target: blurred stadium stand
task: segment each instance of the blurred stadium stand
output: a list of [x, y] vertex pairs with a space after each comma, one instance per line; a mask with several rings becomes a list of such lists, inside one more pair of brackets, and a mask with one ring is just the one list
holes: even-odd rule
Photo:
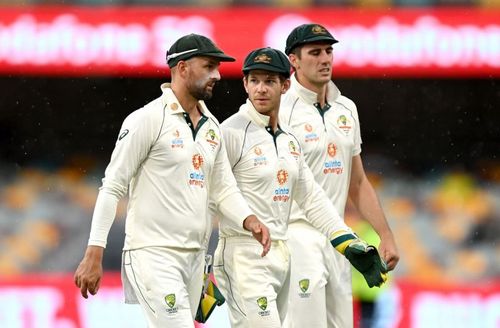
[[[484, 180], [462, 171], [451, 171], [429, 179], [412, 177], [403, 173], [385, 171], [382, 176], [375, 171], [370, 172], [370, 179], [375, 185], [394, 231], [401, 251], [401, 262], [394, 276], [420, 280], [475, 281], [491, 278], [500, 275], [500, 246], [497, 242], [500, 231], [500, 180]], [[37, 168], [27, 168], [14, 172], [5, 169], [1, 170], [0, 207], [1, 238], [0, 249], [0, 275], [28, 272], [60, 272], [73, 271], [82, 255], [81, 245], [86, 243], [94, 203], [100, 183], [99, 178], [104, 168], [95, 169], [90, 172], [82, 172], [81, 168], [64, 167], [54, 171]], [[105, 257], [105, 268], [112, 270], [119, 270], [125, 215], [125, 201], [122, 201], [109, 239], [108, 250]], [[369, 162], [372, 169], [384, 164], [385, 159], [368, 157], [364, 160]], [[349, 223], [357, 219], [357, 213], [349, 206], [345, 216]]]

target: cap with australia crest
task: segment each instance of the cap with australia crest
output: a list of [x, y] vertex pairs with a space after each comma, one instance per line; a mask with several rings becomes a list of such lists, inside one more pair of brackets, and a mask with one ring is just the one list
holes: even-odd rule
[[288, 55], [298, 46], [308, 43], [324, 41], [333, 44], [339, 42], [331, 34], [329, 31], [322, 26], [318, 24], [304, 24], [297, 27], [293, 29], [287, 38], [286, 43], [285, 53]]
[[278, 73], [288, 78], [290, 75], [290, 71], [291, 67], [288, 59], [285, 54], [278, 50], [268, 47], [256, 49], [250, 52], [245, 59], [242, 70], [244, 74], [248, 74], [249, 71], [254, 70], [264, 70]]

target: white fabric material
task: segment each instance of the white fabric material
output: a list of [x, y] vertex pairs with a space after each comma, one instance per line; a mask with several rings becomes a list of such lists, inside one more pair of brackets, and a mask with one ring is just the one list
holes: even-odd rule
[[[353, 309], [351, 284], [346, 282], [351, 282], [351, 271], [349, 261], [332, 247], [328, 239], [323, 236], [319, 231], [304, 221], [297, 221], [289, 226], [289, 236], [288, 245], [291, 255], [292, 268], [290, 280], [289, 313], [283, 327], [292, 328], [310, 327], [321, 328], [344, 328], [353, 326]], [[302, 289], [307, 279], [308, 289]]]
[[[265, 257], [261, 257], [262, 247], [256, 240], [251, 237], [243, 236], [239, 237], [221, 238], [215, 253], [214, 272], [220, 290], [226, 298], [228, 306], [231, 327], [246, 328], [281, 328], [287, 312], [289, 284], [290, 262], [289, 252], [285, 241], [273, 241], [269, 252]], [[266, 306], [262, 305], [265, 297]]]
[[148, 323], [148, 327], [169, 327], [190, 328], [194, 327], [194, 319], [200, 300], [203, 283], [203, 273], [205, 250], [182, 250], [163, 247], [149, 247], [135, 250], [123, 251], [123, 268], [125, 279], [123, 283], [126, 294], [126, 303], [140, 303]]
[[[314, 105], [317, 101], [317, 94], [301, 86], [292, 74], [290, 90], [282, 98], [282, 106], [280, 112], [280, 119], [291, 127], [298, 138], [303, 150], [304, 156], [316, 180], [320, 184], [339, 213], [343, 216], [348, 195], [351, 173], [352, 157], [361, 154], [361, 136], [357, 108], [351, 100], [343, 96], [333, 82], [328, 83], [327, 101], [331, 106], [322, 116]], [[316, 233], [316, 238], [312, 237], [306, 248], [302, 239], [313, 233], [310, 225], [304, 221], [307, 215], [295, 203], [292, 208], [289, 245], [292, 256], [291, 285], [289, 317], [286, 327], [298, 326], [313, 317], [319, 319], [318, 327], [339, 327], [346, 328], [353, 327], [351, 273], [350, 263], [342, 256], [334, 251], [328, 240]], [[296, 288], [302, 278], [311, 274], [310, 283], [313, 287], [310, 298], [301, 298]], [[319, 276], [309, 271], [313, 267], [323, 275]]]
[[[287, 228], [292, 199], [296, 201], [308, 215], [308, 220], [324, 234], [329, 237], [335, 232], [341, 230], [349, 230], [320, 187], [315, 181], [310, 170], [306, 165], [296, 138], [288, 132], [286, 127], [282, 126], [282, 133], [273, 136], [265, 129], [269, 122], [269, 117], [259, 113], [248, 100], [240, 108], [239, 112], [235, 114], [222, 123], [222, 128], [227, 147], [228, 158], [239, 188], [251, 209], [257, 216], [269, 229], [272, 240], [287, 240]], [[220, 236], [224, 237], [245, 235], [250, 236], [250, 232], [243, 230], [242, 226], [235, 226], [233, 221], [223, 219], [220, 224]]]
[[231, 210], [225, 211], [225, 218], [240, 226], [248, 215], [252, 214], [238, 190], [226, 156], [225, 147], [218, 123], [201, 100], [199, 107], [208, 120], [200, 126], [195, 138], [184, 117], [185, 112], [167, 83], [162, 87], [163, 95], [142, 108], [131, 113], [124, 121], [109, 164], [106, 170], [93, 218], [89, 244], [105, 247], [105, 242], [116, 211], [116, 202], [129, 191], [129, 199], [126, 224], [125, 250], [154, 246], [200, 249], [206, 246], [207, 232], [212, 228], [207, 212], [209, 194], [215, 203]]

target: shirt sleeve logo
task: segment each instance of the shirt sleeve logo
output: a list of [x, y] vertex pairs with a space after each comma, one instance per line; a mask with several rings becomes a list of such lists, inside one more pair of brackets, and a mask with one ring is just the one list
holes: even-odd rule
[[129, 132], [129, 130], [128, 129], [124, 129], [119, 136], [118, 140], [122, 140]]

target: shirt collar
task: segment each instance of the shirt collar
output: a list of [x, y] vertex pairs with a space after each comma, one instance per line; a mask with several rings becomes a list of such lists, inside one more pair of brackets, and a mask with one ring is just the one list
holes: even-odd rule
[[240, 111], [244, 112], [248, 113], [247, 114], [254, 123], [261, 127], [265, 127], [269, 126], [270, 117], [266, 115], [260, 114], [255, 108], [249, 99], [247, 99], [245, 104], [241, 105], [240, 107]]
[[[185, 111], [176, 97], [171, 88], [171, 83], [163, 83], [161, 86], [163, 102], [163, 105], [167, 107], [169, 114], [175, 114], [184, 113]], [[213, 118], [212, 113], [208, 109], [204, 101], [200, 100], [198, 102], [198, 107], [203, 115]]]
[[[311, 104], [317, 103], [317, 93], [314, 92], [308, 89], [303, 86], [297, 81], [295, 71], [291, 77], [291, 88], [302, 98], [308, 103]], [[335, 102], [340, 95], [340, 91], [332, 81], [329, 81], [327, 89], [327, 102], [331, 104]]]

